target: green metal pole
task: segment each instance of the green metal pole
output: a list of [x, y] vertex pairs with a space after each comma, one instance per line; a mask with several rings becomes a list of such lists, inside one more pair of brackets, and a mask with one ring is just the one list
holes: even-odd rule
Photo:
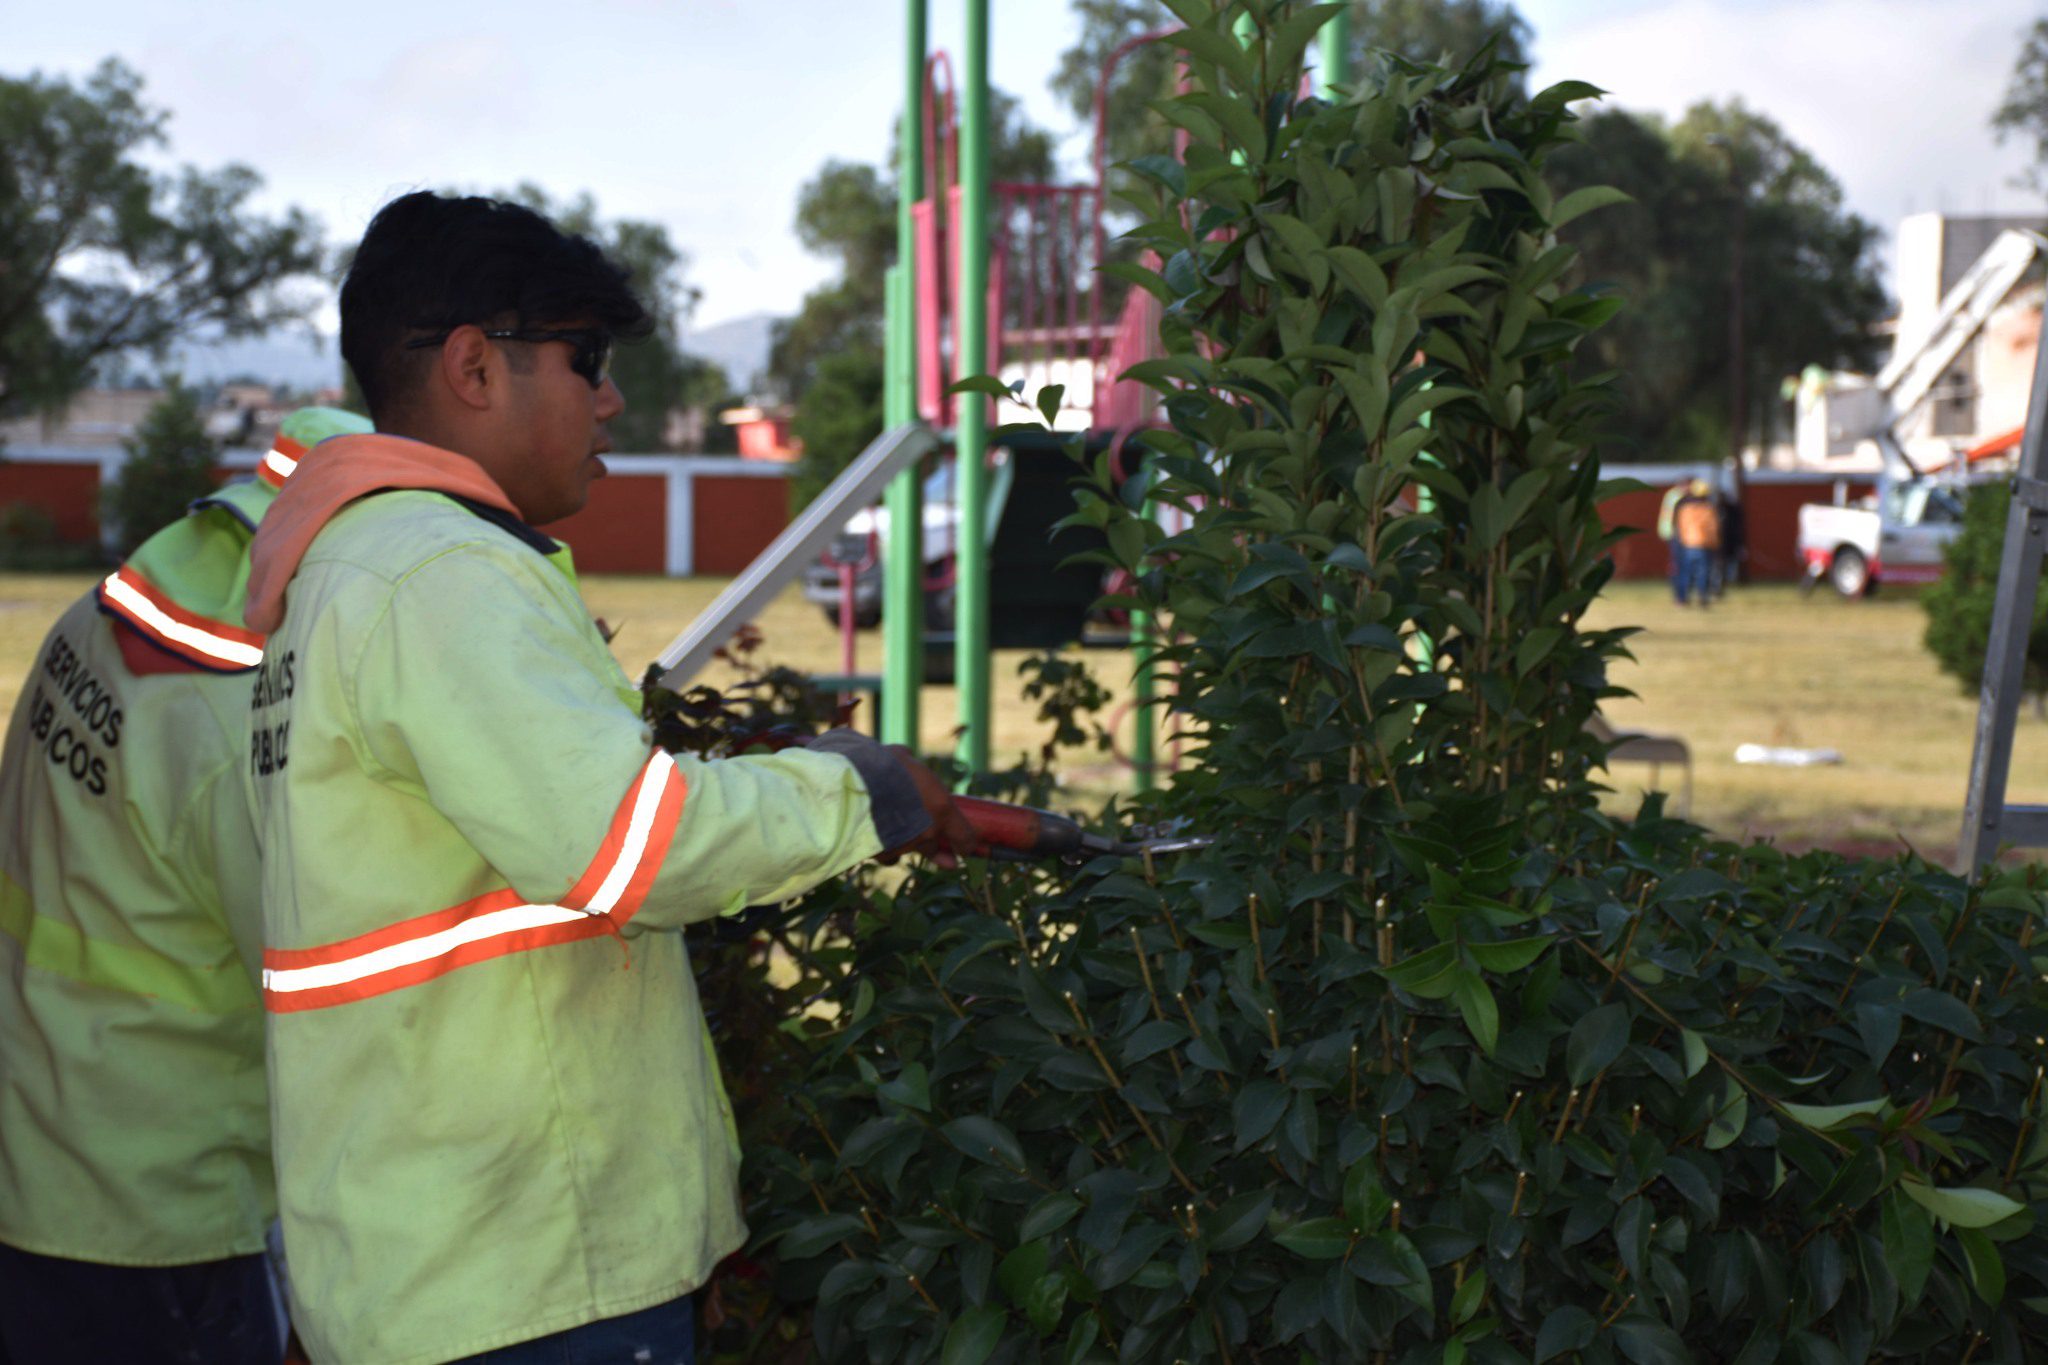
[[1347, 83], [1351, 34], [1351, 12], [1348, 2], [1345, 8], [1333, 15], [1320, 30], [1320, 56], [1317, 89], [1320, 98], [1333, 102], [1339, 98], [1339, 87]]
[[[958, 757], [971, 774], [987, 771], [990, 748], [989, 564], [986, 528], [988, 485], [986, 462], [988, 399], [973, 395], [961, 396], [956, 435], [960, 521], [957, 540], [956, 671], [961, 733]], [[989, 0], [966, 0], [960, 171], [962, 185], [961, 234], [956, 346], [961, 377], [977, 375], [988, 371], [988, 287], [990, 247]]]
[[[884, 661], [881, 731], [884, 742], [918, 747], [924, 644], [922, 497], [920, 471], [914, 466], [893, 479], [885, 499], [895, 549], [885, 556], [883, 609]], [[915, 233], [913, 207], [924, 191], [921, 115], [927, 51], [927, 0], [907, 0], [904, 97], [899, 127], [898, 261], [887, 286], [885, 422], [892, 427], [917, 418], [916, 381]]]

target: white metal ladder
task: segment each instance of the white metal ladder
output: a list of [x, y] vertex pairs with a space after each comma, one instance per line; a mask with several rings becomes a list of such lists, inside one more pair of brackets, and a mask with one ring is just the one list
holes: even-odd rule
[[2002, 844], [2033, 848], [2048, 847], [2048, 805], [2009, 805], [2005, 800], [2034, 603], [2048, 552], [2048, 452], [2044, 452], [2044, 428], [2048, 428], [2048, 343], [2038, 350], [2017, 476], [2014, 481], [1987, 652], [1959, 852], [1960, 869], [1971, 874], [1995, 857]]

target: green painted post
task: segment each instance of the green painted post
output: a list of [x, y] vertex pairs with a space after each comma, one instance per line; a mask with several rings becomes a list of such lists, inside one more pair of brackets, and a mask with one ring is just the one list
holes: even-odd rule
[[[917, 419], [914, 206], [924, 189], [921, 119], [927, 44], [927, 0], [907, 0], [904, 97], [899, 128], [898, 260], [887, 283], [885, 423], [894, 426]], [[918, 747], [924, 644], [922, 497], [920, 471], [914, 466], [893, 479], [885, 498], [896, 551], [885, 557], [883, 610], [884, 662], [881, 733], [885, 742]]]
[[1339, 87], [1348, 82], [1351, 29], [1351, 14], [1348, 2], [1345, 8], [1333, 15], [1320, 30], [1320, 58], [1316, 91], [1321, 99], [1334, 102], [1340, 97]]
[[[961, 734], [957, 756], [971, 774], [988, 770], [991, 714], [989, 636], [987, 422], [989, 399], [975, 395], [961, 396], [956, 431], [959, 525], [956, 544], [955, 666]], [[959, 376], [974, 376], [987, 371], [989, 257], [990, 253], [989, 0], [966, 0], [960, 167], [962, 189], [956, 346]]]

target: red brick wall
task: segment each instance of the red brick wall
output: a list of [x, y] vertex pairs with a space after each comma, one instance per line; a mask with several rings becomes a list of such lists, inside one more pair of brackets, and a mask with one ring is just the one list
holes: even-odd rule
[[[1798, 510], [1804, 504], [1833, 502], [1833, 479], [1816, 478], [1790, 482], [1750, 482], [1745, 486], [1746, 528], [1749, 576], [1756, 581], [1796, 581], [1804, 571], [1797, 552]], [[1656, 538], [1655, 531], [1660, 505], [1669, 483], [1612, 497], [1601, 505], [1602, 522], [1611, 529], [1626, 524], [1639, 532], [1617, 543], [1611, 552], [1619, 579], [1657, 578], [1669, 575], [1669, 547]], [[1852, 500], [1873, 490], [1869, 480], [1849, 480], [1848, 495]]]
[[661, 574], [666, 572], [667, 507], [667, 480], [659, 475], [615, 473], [592, 484], [589, 501], [580, 512], [542, 529], [571, 546], [579, 573]]
[[789, 485], [784, 478], [708, 475], [694, 479], [693, 529], [694, 553], [693, 573], [726, 575], [739, 574], [789, 523]]
[[100, 538], [99, 507], [100, 484], [99, 467], [96, 462], [62, 463], [0, 462], [0, 505], [22, 503], [38, 507], [53, 517], [59, 538], [68, 543], [97, 546]]

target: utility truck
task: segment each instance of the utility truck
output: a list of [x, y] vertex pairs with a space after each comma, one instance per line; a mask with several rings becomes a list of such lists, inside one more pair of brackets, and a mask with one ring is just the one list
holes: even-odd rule
[[1938, 472], [1915, 463], [1905, 452], [1898, 434], [1929, 399], [1935, 385], [2048, 245], [2048, 240], [2032, 232], [2008, 230], [2000, 234], [1942, 300], [1931, 327], [1917, 343], [1906, 338], [1872, 385], [1877, 399], [1868, 428], [1861, 433], [1876, 443], [1884, 463], [1875, 494], [1852, 505], [1807, 505], [1800, 509], [1798, 546], [1806, 572], [1803, 586], [1808, 590], [1825, 580], [1844, 598], [1859, 598], [1883, 584], [1930, 583], [1941, 576], [1945, 546], [1960, 532], [1963, 499], [1969, 479], [1968, 460], [1952, 460]]

